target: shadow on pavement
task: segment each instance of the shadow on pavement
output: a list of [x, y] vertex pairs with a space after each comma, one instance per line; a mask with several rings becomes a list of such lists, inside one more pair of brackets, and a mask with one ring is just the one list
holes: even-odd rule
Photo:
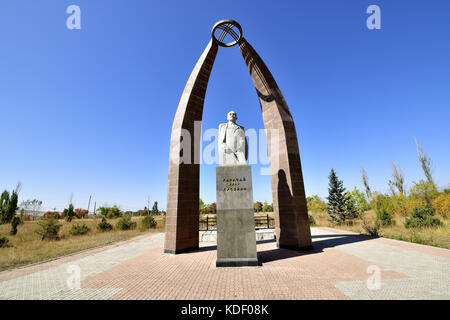
[[[297, 251], [288, 249], [278, 248], [269, 250], [259, 251], [257, 253], [259, 262], [263, 263], [307, 255], [321, 253], [326, 248], [330, 248], [342, 245], [354, 243], [374, 239], [374, 238], [367, 235], [357, 234], [331, 234], [327, 235], [312, 235], [313, 245], [313, 250]], [[214, 250], [217, 250], [217, 245], [211, 245], [209, 246], [200, 247], [196, 252], [202, 252]], [[268, 240], [263, 240], [257, 241], [257, 244], [276, 243], [275, 239]]]
[[[206, 251], [217, 250], [217, 245], [208, 245], [210, 246], [205, 246], [201, 247], [197, 250], [194, 252], [202, 252]], [[275, 239], [272, 239], [268, 240], [262, 240], [256, 241], [257, 245], [259, 244], [272, 243], [276, 242]]]
[[[262, 263], [266, 263], [272, 261], [280, 260], [289, 258], [313, 254], [321, 253], [326, 248], [330, 248], [338, 246], [357, 242], [370, 240], [375, 238], [366, 235], [344, 234], [332, 234], [328, 235], [312, 235], [313, 243], [313, 249], [304, 251], [298, 251], [286, 249], [280, 249], [280, 248], [258, 252], [258, 260]], [[314, 241], [320, 238], [323, 238], [323, 240]]]

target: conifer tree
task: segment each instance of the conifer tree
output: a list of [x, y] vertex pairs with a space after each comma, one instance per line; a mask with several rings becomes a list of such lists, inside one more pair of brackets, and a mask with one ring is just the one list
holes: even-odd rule
[[154, 214], [159, 214], [158, 203], [159, 202], [155, 201], [153, 206], [152, 209], [151, 213]]
[[8, 223], [12, 220], [15, 215], [18, 208], [18, 190], [20, 189], [20, 185], [17, 186], [15, 190], [12, 191], [11, 196], [7, 190], [3, 191], [3, 192], [0, 197], [0, 223]]
[[66, 221], [71, 222], [74, 216], [76, 215], [73, 204], [71, 203], [70, 203], [68, 208], [67, 208], [63, 210], [63, 214], [66, 220]]
[[333, 168], [331, 170], [329, 177], [329, 186], [328, 190], [329, 196], [327, 197], [328, 201], [327, 212], [329, 216], [329, 220], [338, 223], [344, 222], [346, 218], [346, 214], [348, 198], [346, 194], [346, 190], [343, 186], [343, 182], [339, 180]]

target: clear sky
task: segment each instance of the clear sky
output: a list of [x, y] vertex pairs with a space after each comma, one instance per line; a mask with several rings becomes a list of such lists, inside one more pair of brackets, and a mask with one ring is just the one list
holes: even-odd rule
[[[347, 188], [361, 187], [360, 168], [364, 166], [373, 190], [387, 192], [391, 160], [401, 167], [408, 187], [423, 177], [415, 148], [414, 135], [418, 138], [426, 154], [433, 160], [435, 180], [442, 188], [450, 183], [450, 44], [450, 1], [362, 0], [245, 1], [43, 0], [0, 1], [0, 188], [11, 190], [19, 180], [23, 184], [20, 199], [41, 199], [46, 209], [66, 207], [72, 192], [75, 207], [86, 207], [90, 193], [97, 205], [116, 204], [127, 210], [137, 210], [146, 205], [148, 196], [165, 208], [171, 126], [181, 94], [192, 69], [210, 39], [211, 28], [219, 19], [236, 19], [243, 27], [244, 35], [268, 65], [280, 87], [293, 115], [298, 135], [306, 193], [327, 197], [328, 173], [333, 167]], [[257, 95], [238, 48], [220, 48], [211, 76], [204, 107], [203, 129], [214, 128], [226, 120], [226, 113], [232, 108], [238, 113], [238, 123], [247, 128], [262, 129], [263, 124]], [[201, 196], [207, 203], [215, 201], [215, 165], [201, 165]], [[260, 175], [257, 164], [253, 168], [254, 200], [271, 202], [270, 177]], [[376, 3], [381, 9], [381, 30], [370, 30], [366, 27], [367, 7]], [[81, 30], [68, 30], [66, 8], [73, 3], [81, 7]]]

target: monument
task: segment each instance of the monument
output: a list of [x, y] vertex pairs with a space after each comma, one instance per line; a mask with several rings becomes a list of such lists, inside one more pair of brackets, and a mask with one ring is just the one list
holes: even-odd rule
[[251, 168], [247, 163], [247, 145], [244, 128], [236, 123], [237, 115], [235, 111], [230, 111], [227, 116], [228, 122], [219, 125], [219, 133], [218, 140], [220, 165], [216, 167], [216, 190], [217, 222], [217, 254], [216, 267], [224, 267], [258, 266], [258, 262], [256, 250], [256, 240], [254, 216]]
[[219, 133], [218, 137], [219, 145], [219, 161], [220, 165], [246, 164], [246, 160], [248, 156], [248, 150], [247, 141], [245, 136], [245, 132], [243, 127], [236, 124], [237, 116], [236, 112], [230, 111], [227, 115], [228, 122], [219, 125]]
[[[278, 247], [299, 250], [311, 249], [312, 245], [296, 129], [288, 106], [276, 82], [268, 68], [255, 50], [244, 37], [241, 26], [235, 20], [223, 20], [215, 24], [212, 30], [212, 37], [194, 68], [187, 82], [179, 103], [173, 122], [170, 145], [165, 243], [163, 251], [172, 255], [198, 249], [199, 245], [199, 177], [200, 163], [195, 160], [200, 158], [200, 135], [195, 134], [196, 126], [202, 119], [205, 95], [210, 75], [219, 46], [228, 47], [238, 45], [251, 77], [259, 100], [264, 124], [267, 134], [276, 237]], [[180, 143], [187, 141], [191, 148], [180, 150]], [[278, 131], [279, 140], [272, 139], [271, 132]], [[242, 161], [242, 155], [235, 154], [237, 161]], [[277, 47], [282, 48], [282, 43], [276, 42]], [[223, 158], [228, 161], [228, 155]], [[190, 133], [189, 138], [184, 134]]]

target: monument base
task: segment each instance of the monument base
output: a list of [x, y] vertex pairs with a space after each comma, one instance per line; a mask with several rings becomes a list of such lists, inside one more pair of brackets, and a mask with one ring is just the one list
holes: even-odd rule
[[248, 259], [242, 258], [220, 258], [216, 260], [216, 267], [237, 267], [254, 266], [258, 266], [259, 262], [257, 258], [252, 258]]
[[280, 249], [287, 249], [295, 251], [309, 251], [314, 250], [314, 248], [311, 244], [311, 246], [301, 246], [303, 247], [298, 246], [282, 245], [280, 245], [277, 243], [276, 247]]
[[216, 167], [217, 217], [217, 256], [216, 267], [230, 267], [257, 266], [258, 262], [256, 250], [256, 239], [253, 204], [252, 186], [251, 167], [247, 165], [229, 165]]
[[178, 250], [164, 249], [164, 253], [168, 254], [172, 254], [174, 255], [178, 254], [191, 252], [194, 251], [199, 250], [199, 246], [195, 246], [193, 247], [187, 248]]

